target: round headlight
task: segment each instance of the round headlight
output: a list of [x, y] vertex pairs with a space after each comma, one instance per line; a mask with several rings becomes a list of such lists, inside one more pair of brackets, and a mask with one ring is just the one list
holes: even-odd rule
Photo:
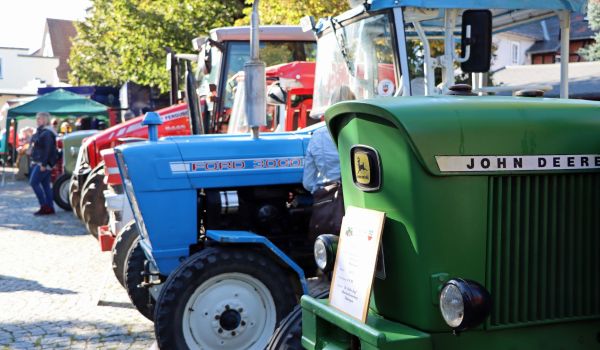
[[481, 285], [474, 281], [459, 279], [451, 279], [443, 285], [440, 295], [440, 311], [445, 322], [456, 331], [463, 331], [477, 326], [483, 322], [490, 312], [491, 306], [491, 298], [489, 292]]
[[445, 321], [450, 327], [455, 328], [459, 327], [463, 321], [464, 313], [464, 307], [463, 298], [458, 287], [452, 284], [447, 284], [442, 290], [440, 298], [440, 309], [443, 317]]
[[327, 251], [324, 242], [321, 240], [316, 240], [314, 246], [314, 256], [316, 264], [319, 269], [323, 270], [326, 268], [327, 264]]
[[318, 268], [325, 272], [330, 272], [333, 268], [337, 247], [338, 237], [334, 235], [328, 234], [324, 234], [317, 237], [314, 246], [314, 254], [315, 262]]

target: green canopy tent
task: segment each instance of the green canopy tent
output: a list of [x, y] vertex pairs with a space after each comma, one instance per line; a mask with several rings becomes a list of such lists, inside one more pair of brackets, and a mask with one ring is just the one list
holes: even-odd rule
[[30, 118], [34, 118], [38, 112], [47, 112], [55, 117], [64, 118], [83, 115], [100, 117], [102, 119], [108, 120], [108, 114], [106, 106], [81, 95], [70, 92], [63, 89], [59, 89], [43, 95], [29, 102], [13, 108], [9, 109], [6, 122], [6, 132], [0, 148], [0, 153], [4, 153], [6, 163], [8, 136], [10, 133], [10, 127], [11, 121], [15, 121], [13, 137], [14, 137], [13, 144], [16, 145], [17, 131], [17, 124], [19, 120]]

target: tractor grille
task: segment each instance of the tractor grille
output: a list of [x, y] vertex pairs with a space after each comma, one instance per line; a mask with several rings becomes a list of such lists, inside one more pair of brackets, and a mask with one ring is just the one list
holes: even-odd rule
[[493, 328], [591, 318], [600, 316], [600, 225], [600, 173], [580, 173], [574, 174], [507, 176], [490, 177], [489, 200], [488, 270], [486, 283], [492, 295], [493, 307], [488, 327]]

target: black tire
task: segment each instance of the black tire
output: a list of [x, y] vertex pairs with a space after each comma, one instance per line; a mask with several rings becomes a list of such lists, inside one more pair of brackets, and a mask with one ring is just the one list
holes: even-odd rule
[[139, 242], [140, 236], [136, 235], [126, 260], [125, 281], [125, 287], [132, 303], [143, 316], [152, 321], [154, 317], [154, 309], [155, 301], [151, 296], [148, 288], [138, 287], [143, 281], [143, 273], [146, 257]]
[[65, 211], [70, 211], [72, 210], [71, 206], [69, 202], [69, 195], [68, 188], [70, 185], [71, 175], [65, 173], [58, 177], [52, 186], [53, 192], [54, 202]]
[[87, 178], [83, 186], [80, 205], [82, 219], [89, 233], [98, 238], [98, 227], [100, 226], [108, 224], [109, 217], [105, 205], [104, 193], [102, 192], [108, 188], [104, 182], [104, 163], [102, 162], [93, 170]]
[[[297, 305], [281, 323], [274, 333], [266, 349], [267, 350], [302, 350], [304, 349], [301, 344], [302, 332], [302, 309], [300, 305]], [[324, 291], [313, 297], [320, 299], [328, 298], [329, 294], [329, 291]]]
[[116, 278], [123, 287], [126, 287], [126, 282], [125, 278], [127, 265], [126, 262], [130, 251], [139, 234], [136, 226], [135, 221], [131, 221], [118, 232], [118, 233], [111, 251], [112, 257], [112, 268]]
[[80, 220], [82, 220], [81, 212], [80, 207], [81, 192], [79, 186], [79, 175], [73, 174], [70, 181], [69, 188], [69, 204], [73, 210], [73, 214]]
[[[221, 247], [217, 248], [207, 248], [191, 256], [172, 272], [162, 288], [156, 305], [155, 316], [155, 335], [160, 349], [189, 349], [185, 339], [183, 327], [183, 317], [188, 313], [196, 311], [190, 307], [186, 308], [189, 299], [193, 297], [197, 290], [209, 290], [213, 288], [226, 291], [232, 284], [228, 285], [220, 283], [237, 283], [240, 279], [234, 280], [231, 276], [260, 282], [262, 286], [254, 288], [259, 295], [258, 288], [271, 295], [275, 312], [266, 318], [274, 318], [275, 328], [268, 329], [266, 324], [248, 329], [243, 319], [248, 316], [243, 314], [244, 308], [229, 308], [229, 304], [245, 305], [244, 301], [236, 294], [230, 295], [227, 300], [223, 294], [224, 309], [219, 311], [221, 303], [216, 303], [194, 319], [204, 318], [209, 321], [219, 319], [218, 323], [214, 323], [208, 331], [208, 337], [200, 338], [205, 342], [220, 342], [220, 349], [261, 349], [267, 345], [269, 337], [263, 338], [266, 333], [272, 334], [277, 325], [293, 308], [298, 301], [288, 277], [278, 264], [264, 254], [249, 247], [245, 249]], [[225, 318], [225, 313], [235, 313], [236, 323], [229, 328], [222, 323]], [[231, 336], [226, 340], [233, 342], [247, 336], [244, 331], [251, 337], [249, 344], [225, 344], [224, 336]], [[263, 332], [260, 339], [255, 339], [257, 330]], [[257, 315], [249, 315], [248, 320], [259, 319]], [[186, 329], [205, 329], [197, 325]], [[198, 295], [196, 300], [204, 300], [205, 295]], [[236, 330], [239, 337], [234, 340]], [[219, 276], [226, 278], [219, 281]], [[247, 312], [252, 307], [245, 307]], [[209, 315], [216, 311], [215, 316]], [[223, 336], [216, 335], [224, 332]]]

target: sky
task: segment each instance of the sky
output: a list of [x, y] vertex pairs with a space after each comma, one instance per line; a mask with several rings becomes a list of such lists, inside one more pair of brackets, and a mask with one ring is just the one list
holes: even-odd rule
[[46, 18], [64, 19], [73, 20], [82, 20], [85, 16], [85, 10], [91, 6], [91, 0], [0, 0], [0, 47], [13, 47], [26, 48], [32, 51], [36, 50], [41, 47], [44, 28]]

